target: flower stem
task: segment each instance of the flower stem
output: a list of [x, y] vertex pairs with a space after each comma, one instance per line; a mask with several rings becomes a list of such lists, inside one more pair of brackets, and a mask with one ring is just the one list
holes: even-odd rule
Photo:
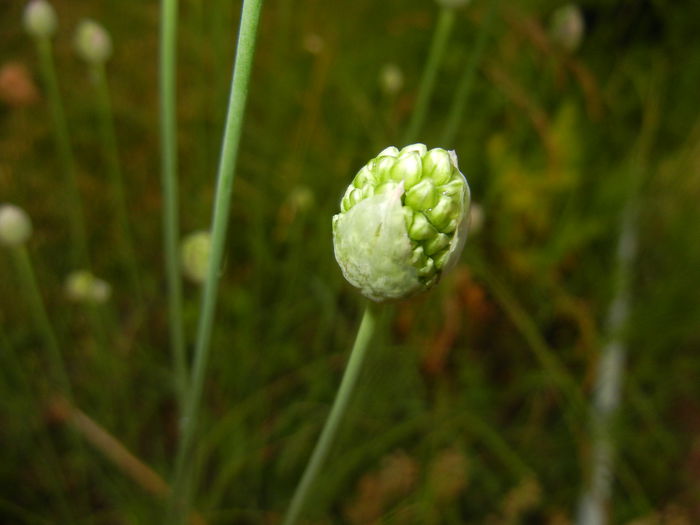
[[19, 246], [12, 249], [13, 258], [22, 288], [29, 304], [36, 328], [40, 333], [48, 353], [53, 380], [69, 399], [72, 399], [72, 391], [66, 368], [55, 333], [51, 325], [47, 311], [37, 283], [36, 276], [28, 252], [24, 246]]
[[377, 306], [372, 303], [367, 303], [348, 363], [330, 413], [301, 479], [296, 489], [282, 525], [292, 525], [296, 523], [306, 504], [311, 488], [319, 473], [327, 457], [335, 438], [341, 421], [345, 413], [358, 378], [371, 340], [373, 336], [377, 322]]
[[187, 386], [187, 371], [185, 349], [184, 322], [182, 310], [183, 296], [178, 254], [179, 230], [176, 125], [176, 37], [178, 10], [177, 0], [162, 0], [161, 5], [160, 66], [159, 74], [160, 88], [161, 177], [161, 183], [163, 194], [163, 219], [165, 262], [168, 294], [169, 335], [175, 376], [175, 381], [181, 409], [184, 405]]
[[481, 25], [475, 45], [469, 57], [465, 68], [458, 84], [448, 116], [447, 123], [444, 129], [440, 144], [447, 148], [451, 148], [464, 114], [469, 94], [473, 85], [476, 71], [484, 51], [495, 17], [499, 0], [491, 0], [485, 21]]
[[101, 137], [107, 158], [108, 170], [114, 195], [114, 202], [117, 219], [120, 231], [120, 239], [133, 290], [136, 296], [139, 305], [143, 305], [143, 295], [137, 260], [128, 216], [126, 195], [123, 174], [121, 168], [116, 134], [108, 84], [103, 63], [98, 63], [92, 69], [96, 83], [99, 107]]
[[455, 15], [454, 9], [450, 7], [442, 7], [439, 14], [428, 57], [421, 81], [415, 107], [403, 138], [403, 144], [408, 144], [415, 141], [420, 130], [424, 123], [429, 103], [433, 90], [437, 73], [443, 58], [454, 23]]
[[255, 48], [257, 29], [263, 0], [244, 0], [242, 10], [236, 54], [222, 147], [218, 168], [217, 183], [211, 229], [212, 242], [207, 276], [204, 285], [201, 304], [193, 366], [185, 404], [182, 433], [177, 452], [173, 490], [170, 509], [172, 519], [181, 520], [188, 515], [189, 507], [185, 478], [191, 467], [194, 437], [201, 401], [205, 373], [208, 360], [223, 254], [237, 159], [251, 70]]
[[66, 190], [68, 197], [68, 203], [69, 225], [71, 237], [71, 262], [74, 267], [90, 268], [83, 208], [78, 186], [75, 162], [68, 128], [60, 93], [59, 85], [53, 58], [51, 40], [47, 37], [38, 37], [36, 42], [40, 63], [42, 77], [46, 86], [48, 99], [53, 122], [54, 137], [61, 167], [66, 179]]

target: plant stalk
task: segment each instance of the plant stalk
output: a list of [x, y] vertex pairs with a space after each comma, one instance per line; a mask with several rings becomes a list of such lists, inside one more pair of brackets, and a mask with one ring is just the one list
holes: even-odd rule
[[205, 374], [208, 360], [216, 306], [218, 285], [220, 277], [237, 159], [256, 40], [257, 29], [263, 0], [244, 0], [243, 5], [224, 134], [217, 176], [217, 183], [211, 227], [211, 249], [207, 276], [203, 288], [193, 366], [185, 403], [182, 433], [177, 452], [171, 509], [171, 516], [180, 521], [189, 514], [189, 506], [185, 478], [191, 470], [194, 436], [197, 424]]
[[184, 407], [187, 385], [187, 367], [185, 349], [182, 282], [179, 261], [179, 228], [177, 164], [176, 105], [176, 57], [178, 5], [177, 0], [161, 0], [160, 65], [159, 73], [160, 103], [161, 173], [161, 183], [163, 195], [163, 220], [165, 264], [167, 284], [169, 333], [176, 388], [181, 411]]
[[120, 161], [118, 144], [116, 134], [108, 82], [106, 77], [104, 65], [100, 63], [93, 66], [92, 70], [96, 83], [100, 117], [100, 131], [107, 162], [108, 170], [114, 195], [114, 203], [117, 220], [120, 231], [120, 240], [132, 287], [136, 295], [139, 305], [143, 305], [143, 294], [139, 270], [127, 208], [127, 201], [123, 174]]
[[370, 342], [373, 336], [377, 322], [377, 306], [371, 303], [367, 303], [357, 335], [338, 391], [329, 415], [309, 461], [292, 499], [282, 525], [294, 525], [298, 520], [308, 499], [312, 487], [329, 453], [350, 400], [364, 362]]
[[455, 15], [454, 9], [450, 7], [442, 7], [440, 10], [427, 61], [423, 73], [415, 106], [401, 144], [408, 144], [415, 141], [424, 123], [430, 99], [433, 91], [438, 70], [441, 64], [454, 23]]
[[49, 105], [53, 123], [54, 138], [62, 171], [64, 172], [66, 191], [68, 198], [67, 208], [71, 241], [71, 263], [75, 269], [81, 267], [90, 269], [83, 206], [78, 187], [75, 161], [60, 91], [53, 57], [51, 41], [48, 37], [40, 37], [35, 39], [38, 52], [42, 77], [46, 86]]

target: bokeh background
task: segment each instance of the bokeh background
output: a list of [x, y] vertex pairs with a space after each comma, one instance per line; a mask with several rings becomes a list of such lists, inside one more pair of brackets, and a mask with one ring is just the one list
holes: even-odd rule
[[[617, 447], [610, 506], [611, 524], [685, 524], [700, 523], [700, 198], [700, 3], [656, 0], [588, 1], [579, 6], [585, 28], [578, 43], [552, 28], [555, 0], [501, 1], [487, 27], [491, 0], [476, 0], [458, 9], [425, 124], [414, 140], [456, 150], [479, 211], [459, 266], [432, 292], [389, 307], [347, 417], [307, 513], [310, 523], [570, 524], [592, 463], [589, 409], [600, 353], [607, 339], [607, 313], [619, 282], [616, 253], [625, 207], [634, 203], [638, 250], [629, 273], [630, 318], [621, 337], [628, 350], [620, 409], [612, 431]], [[69, 405], [47, 378], [47, 357], [7, 249], [0, 252], [0, 522], [7, 523], [155, 523], [163, 518], [163, 482], [170, 479], [177, 437], [178, 417], [169, 349], [162, 244], [157, 88], [159, 7], [156, 1], [54, 0], [60, 23], [54, 42], [60, 85], [77, 159], [79, 187], [86, 209], [92, 270], [113, 287], [110, 302], [92, 307], [67, 300], [64, 282], [71, 268], [64, 187], [35, 48], [20, 24], [24, 1], [0, 2], [0, 201], [21, 205], [31, 216], [35, 230], [28, 247], [75, 392]], [[212, 524], [278, 523], [331, 404], [359, 319], [363, 300], [343, 279], [333, 257], [330, 224], [344, 189], [360, 166], [388, 145], [402, 146], [440, 9], [431, 1], [343, 2], [268, 0], [264, 5], [240, 155], [199, 440], [195, 504], [199, 519]], [[240, 8], [240, 1], [182, 0], [178, 47], [178, 129], [181, 234], [208, 228]], [[140, 298], [128, 284], [98, 126], [94, 81], [74, 52], [73, 31], [82, 17], [98, 19], [112, 34], [115, 53], [106, 66], [144, 295]], [[453, 143], [440, 143], [453, 107], [456, 87], [484, 30], [489, 32]], [[185, 282], [185, 329], [191, 349], [198, 314], [199, 286]]]

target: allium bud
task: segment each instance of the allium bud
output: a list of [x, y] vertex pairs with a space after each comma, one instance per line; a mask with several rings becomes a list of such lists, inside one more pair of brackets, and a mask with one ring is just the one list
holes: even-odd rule
[[76, 32], [75, 41], [75, 46], [78, 53], [85, 61], [91, 64], [102, 64], [112, 55], [112, 42], [109, 33], [98, 23], [90, 19], [84, 19], [80, 23]]
[[86, 270], [80, 270], [72, 272], [66, 279], [65, 290], [68, 298], [77, 302], [96, 304], [101, 304], [106, 302], [111, 296], [111, 286], [105, 281], [95, 276], [90, 272]]
[[57, 25], [57, 18], [54, 8], [45, 0], [32, 0], [26, 5], [23, 16], [23, 21], [25, 29], [32, 37], [48, 37], [54, 35]]
[[211, 248], [211, 237], [209, 231], [199, 231], [191, 234], [184, 238], [181, 245], [181, 256], [184, 275], [196, 283], [204, 283], [207, 274]]
[[379, 78], [379, 83], [382, 91], [388, 95], [393, 95], [399, 92], [402, 88], [404, 84], [404, 78], [403, 73], [399, 66], [393, 63], [389, 63], [384, 65], [380, 71]]
[[428, 150], [424, 144], [414, 144], [399, 150], [394, 147], [387, 148], [359, 170], [341, 201], [341, 212], [333, 217], [333, 235], [335, 256], [346, 279], [367, 297], [375, 301], [404, 298], [433, 286], [445, 272], [455, 265], [466, 239], [469, 216], [470, 191], [465, 177], [458, 169], [456, 153], [439, 148]]
[[579, 46], [583, 38], [585, 26], [583, 15], [580, 8], [574, 4], [567, 4], [556, 9], [552, 15], [550, 25], [550, 32], [552, 40], [569, 52], [575, 51]]
[[31, 235], [32, 231], [31, 220], [24, 210], [12, 204], [4, 204], [0, 206], [0, 243], [9, 246], [17, 246], [25, 243]]

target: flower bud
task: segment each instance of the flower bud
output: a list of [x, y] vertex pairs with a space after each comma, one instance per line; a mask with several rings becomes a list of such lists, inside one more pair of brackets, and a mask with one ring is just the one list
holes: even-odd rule
[[211, 249], [211, 239], [209, 231], [200, 231], [192, 233], [184, 238], [181, 245], [181, 257], [184, 275], [194, 282], [200, 284], [204, 282], [208, 271], [208, 267]]
[[71, 300], [78, 302], [92, 304], [103, 304], [111, 297], [111, 286], [105, 281], [95, 276], [90, 272], [86, 270], [79, 270], [70, 273], [66, 279], [65, 290], [67, 297]]
[[394, 147], [387, 148], [360, 169], [341, 201], [341, 212], [333, 217], [333, 235], [335, 256], [346, 279], [367, 297], [375, 301], [404, 298], [431, 287], [456, 263], [465, 242], [469, 216], [470, 191], [466, 180], [458, 168], [456, 155], [441, 148], [429, 150], [422, 144], [414, 144], [399, 150]]
[[383, 92], [388, 95], [394, 95], [402, 89], [404, 84], [404, 76], [402, 71], [399, 66], [393, 63], [388, 63], [381, 68], [379, 76], [379, 83]]
[[568, 4], [560, 7], [553, 12], [550, 23], [550, 32], [552, 40], [568, 52], [574, 52], [580, 45], [583, 38], [585, 23], [581, 10], [576, 4]]
[[23, 244], [30, 238], [32, 231], [31, 220], [24, 210], [12, 204], [4, 204], [0, 206], [0, 243], [11, 247]]
[[78, 53], [85, 61], [91, 64], [102, 64], [112, 55], [112, 42], [109, 33], [98, 23], [90, 19], [84, 19], [80, 23], [76, 32], [75, 41], [75, 46]]
[[26, 5], [23, 16], [23, 21], [25, 29], [31, 36], [40, 38], [52, 36], [55, 32], [57, 25], [57, 19], [55, 11], [51, 5], [45, 0], [32, 0]]

